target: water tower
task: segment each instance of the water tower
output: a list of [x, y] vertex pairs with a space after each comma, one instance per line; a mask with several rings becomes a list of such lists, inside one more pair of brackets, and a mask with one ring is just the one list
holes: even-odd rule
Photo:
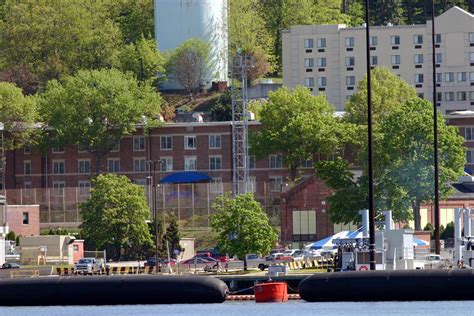
[[[227, 0], [155, 0], [155, 38], [161, 51], [173, 50], [185, 41], [192, 38], [199, 38], [210, 44], [210, 52], [211, 68], [206, 72], [203, 84], [208, 88], [213, 81], [227, 81], [228, 63], [228, 47]], [[163, 89], [177, 89], [182, 88], [175, 82], [169, 81], [162, 86]]]

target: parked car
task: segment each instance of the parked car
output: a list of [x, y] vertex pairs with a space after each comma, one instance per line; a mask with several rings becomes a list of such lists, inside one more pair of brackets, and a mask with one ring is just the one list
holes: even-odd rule
[[196, 256], [201, 257], [211, 257], [222, 262], [229, 262], [229, 256], [226, 254], [221, 253], [218, 251], [214, 249], [211, 249], [209, 250], [198, 251], [196, 255]]
[[180, 269], [190, 269], [188, 270], [197, 269], [201, 269], [205, 270], [205, 271], [209, 269], [209, 267], [214, 267], [219, 261], [211, 257], [203, 257], [195, 256], [195, 257], [182, 261], [180, 261], [178, 265], [179, 265]]
[[[178, 262], [174, 259], [170, 259], [169, 263], [168, 260], [169, 259], [165, 259], [159, 258], [159, 267], [160, 267], [170, 264], [170, 265], [174, 265]], [[154, 267], [156, 262], [156, 258], [155, 257], [152, 257], [148, 258], [144, 265], [146, 267]]]
[[78, 261], [79, 262], [74, 265], [74, 270], [73, 270], [75, 274], [90, 274], [101, 273], [105, 266], [104, 263], [103, 259], [98, 259], [90, 257], [91, 258], [83, 258]]
[[16, 263], [5, 263], [2, 265], [2, 269], [9, 269], [20, 268], [20, 265]]

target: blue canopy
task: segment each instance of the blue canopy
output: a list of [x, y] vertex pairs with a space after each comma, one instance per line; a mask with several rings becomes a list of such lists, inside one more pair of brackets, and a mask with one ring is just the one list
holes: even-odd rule
[[159, 183], [172, 183], [176, 184], [181, 183], [189, 183], [208, 182], [212, 179], [211, 177], [203, 173], [192, 171], [187, 171], [189, 172], [184, 172], [174, 173], [165, 177], [159, 181], [161, 182]]

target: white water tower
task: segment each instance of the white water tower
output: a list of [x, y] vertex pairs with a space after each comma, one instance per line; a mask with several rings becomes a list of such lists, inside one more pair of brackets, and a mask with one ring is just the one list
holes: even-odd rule
[[[227, 81], [228, 65], [228, 47], [227, 0], [155, 0], [155, 38], [161, 51], [173, 50], [185, 41], [192, 38], [199, 38], [210, 44], [210, 52], [211, 68], [206, 72], [204, 84], [209, 87], [213, 81]], [[163, 89], [174, 89], [181, 88], [175, 83], [169, 82], [163, 85]]]

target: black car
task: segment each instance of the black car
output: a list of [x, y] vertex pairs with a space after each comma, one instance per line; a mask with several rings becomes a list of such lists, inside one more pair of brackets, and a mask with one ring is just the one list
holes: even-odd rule
[[16, 263], [5, 263], [2, 265], [2, 269], [7, 269], [20, 268], [20, 265]]

